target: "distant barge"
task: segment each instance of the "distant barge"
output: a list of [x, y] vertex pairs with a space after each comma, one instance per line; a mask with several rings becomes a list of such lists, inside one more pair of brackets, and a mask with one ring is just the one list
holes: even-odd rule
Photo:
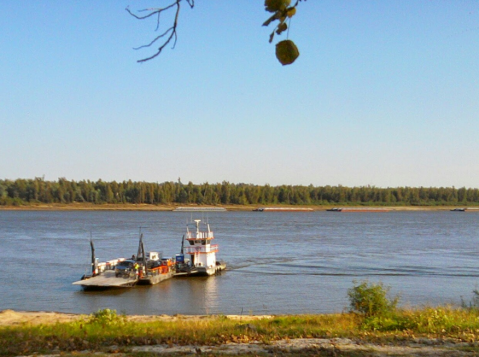
[[285, 207], [265, 207], [263, 208], [259, 208], [253, 209], [253, 211], [262, 212], [310, 212], [314, 210], [311, 208], [305, 208]]
[[332, 209], [328, 209], [325, 211], [332, 212], [348, 212], [346, 213], [353, 212], [363, 213], [376, 212], [389, 212], [389, 209], [377, 208], [330, 208]]
[[187, 207], [178, 207], [173, 210], [173, 212], [223, 212], [227, 211], [225, 208], [221, 207], [189, 207], [185, 206]]
[[450, 211], [455, 212], [479, 212], [479, 208], [453, 208], [455, 209], [451, 209]]

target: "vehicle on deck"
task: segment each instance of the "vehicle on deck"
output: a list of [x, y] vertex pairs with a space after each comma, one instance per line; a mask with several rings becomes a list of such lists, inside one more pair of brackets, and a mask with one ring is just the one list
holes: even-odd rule
[[136, 263], [135, 261], [131, 260], [125, 260], [118, 263], [115, 268], [115, 276], [117, 277], [124, 276], [128, 276], [135, 271], [134, 267]]

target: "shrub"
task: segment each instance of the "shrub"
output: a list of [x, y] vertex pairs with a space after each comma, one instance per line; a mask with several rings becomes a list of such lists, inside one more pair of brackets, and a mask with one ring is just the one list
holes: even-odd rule
[[387, 294], [391, 287], [386, 287], [381, 283], [369, 283], [368, 281], [364, 281], [358, 285], [356, 281], [354, 281], [355, 286], [354, 286], [348, 290], [348, 295], [350, 303], [350, 311], [363, 315], [366, 317], [379, 316], [385, 316], [395, 311], [399, 299], [397, 296], [392, 300], [388, 299]]
[[91, 324], [98, 324], [104, 326], [120, 325], [125, 323], [126, 319], [124, 315], [118, 315], [116, 310], [105, 309], [101, 309], [96, 312], [92, 314], [88, 322]]

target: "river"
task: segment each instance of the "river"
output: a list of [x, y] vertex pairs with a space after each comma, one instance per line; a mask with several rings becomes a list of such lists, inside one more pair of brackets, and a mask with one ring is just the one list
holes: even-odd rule
[[[462, 299], [469, 302], [479, 282], [479, 213], [432, 211], [372, 213], [296, 212], [213, 212], [206, 213], [119, 211], [0, 211], [0, 257], [2, 264], [0, 283], [0, 310], [53, 311], [76, 313], [90, 313], [105, 307], [129, 314], [286, 314], [342, 312], [348, 309], [347, 290], [357, 281], [382, 282], [391, 288], [390, 294], [400, 296], [400, 305], [417, 306], [444, 304], [460, 304]], [[218, 257], [228, 263], [228, 270], [220, 275], [206, 278], [175, 278], [156, 285], [89, 293], [71, 284], [87, 272], [90, 260], [89, 239], [91, 234], [99, 261], [136, 254], [140, 227], [144, 234], [145, 250], [162, 251], [164, 257], [178, 253], [187, 221], [198, 218], [208, 220], [220, 249]]]

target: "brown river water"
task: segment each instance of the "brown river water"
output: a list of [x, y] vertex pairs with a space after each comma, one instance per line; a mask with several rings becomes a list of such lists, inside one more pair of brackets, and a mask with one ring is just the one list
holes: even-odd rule
[[[401, 305], [412, 306], [447, 304], [460, 304], [461, 300], [470, 301], [479, 281], [479, 213], [439, 212], [342, 213], [326, 212], [211, 212], [207, 213], [114, 211], [0, 211], [0, 257], [2, 264], [0, 283], [0, 310], [53, 311], [77, 313], [90, 313], [106, 307], [126, 314], [287, 314], [340, 312], [348, 309], [347, 290], [357, 281], [382, 282], [391, 288], [391, 295], [399, 294]], [[220, 250], [217, 257], [228, 262], [228, 270], [220, 275], [206, 278], [175, 278], [156, 285], [89, 293], [71, 284], [88, 271], [90, 255], [89, 239], [91, 233], [99, 260], [130, 256], [137, 251], [139, 227], [144, 234], [145, 250], [162, 251], [163, 256], [171, 257], [178, 253], [186, 223], [192, 219], [204, 219], [209, 221]]]

